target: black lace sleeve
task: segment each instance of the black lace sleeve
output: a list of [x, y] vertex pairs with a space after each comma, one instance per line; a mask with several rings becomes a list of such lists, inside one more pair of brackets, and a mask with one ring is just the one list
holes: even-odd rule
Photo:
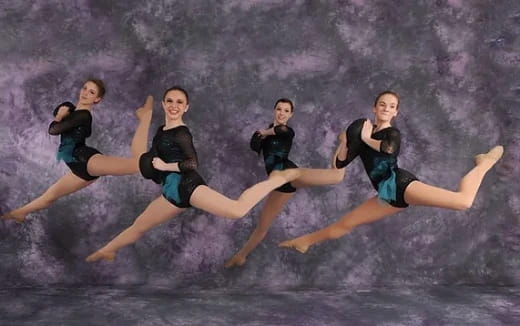
[[388, 132], [385, 138], [381, 141], [380, 150], [381, 152], [392, 155], [396, 155], [399, 153], [400, 145], [400, 141], [401, 139], [399, 130], [394, 128], [391, 128]]
[[251, 149], [259, 154], [260, 154], [263, 144], [263, 139], [260, 133], [259, 132], [255, 132], [252, 136], [250, 142], [250, 147]]
[[292, 128], [289, 127], [285, 125], [274, 126], [274, 131], [277, 136], [288, 137], [292, 139], [293, 137], [294, 139], [295, 134]]
[[178, 163], [178, 167], [181, 172], [189, 170], [196, 170], [198, 166], [197, 154], [193, 145], [192, 136], [188, 128], [182, 128], [176, 137], [176, 141], [181, 149], [184, 155], [184, 160]]
[[57, 115], [58, 111], [61, 106], [67, 106], [69, 109], [69, 113], [71, 113], [76, 109], [75, 105], [70, 102], [67, 101], [60, 104], [54, 109], [53, 114], [54, 118]]
[[57, 122], [58, 121], [54, 121], [49, 125], [49, 129], [48, 131], [50, 135], [58, 135], [71, 130], [76, 127], [83, 125], [90, 126], [92, 119], [90, 112], [86, 110], [79, 110], [71, 113], [67, 116], [61, 121]]

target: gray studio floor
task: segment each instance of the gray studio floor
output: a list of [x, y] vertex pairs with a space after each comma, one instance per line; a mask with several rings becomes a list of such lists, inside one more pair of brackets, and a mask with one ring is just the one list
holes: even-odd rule
[[178, 290], [173, 289], [141, 287], [123, 288], [108, 287], [72, 288], [24, 288], [0, 289], [0, 325], [214, 325], [449, 325], [520, 325], [520, 290], [516, 288], [466, 286], [440, 287], [428, 288], [345, 290], [339, 291], [302, 290], [271, 292], [266, 292], [259, 289], [249, 290], [198, 289], [194, 288]]

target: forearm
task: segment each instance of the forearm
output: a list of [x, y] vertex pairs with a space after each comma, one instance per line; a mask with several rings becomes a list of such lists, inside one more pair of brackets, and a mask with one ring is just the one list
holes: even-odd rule
[[265, 129], [264, 137], [265, 136], [271, 136], [276, 135], [275, 128], [276, 127], [271, 127], [273, 128]]
[[179, 163], [177, 162], [173, 163], [165, 163], [163, 171], [180, 172], [179, 165]]
[[75, 127], [75, 125], [73, 121], [63, 121], [63, 120], [67, 115], [68, 117], [68, 113], [58, 113], [54, 118], [49, 127], [48, 133], [51, 135], [59, 135], [63, 133], [64, 132], [68, 131], [74, 127]]

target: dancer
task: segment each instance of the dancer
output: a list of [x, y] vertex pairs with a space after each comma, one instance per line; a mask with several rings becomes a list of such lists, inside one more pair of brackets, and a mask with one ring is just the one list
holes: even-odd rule
[[376, 97], [373, 110], [375, 117], [375, 126], [367, 119], [358, 120], [351, 124], [347, 130], [348, 140], [347, 159], [337, 161], [338, 167], [344, 167], [359, 155], [364, 165], [366, 171], [374, 187], [378, 192], [378, 196], [369, 199], [334, 223], [318, 231], [279, 243], [281, 247], [293, 248], [304, 254], [313, 245], [326, 240], [338, 238], [350, 232], [357, 226], [377, 221], [386, 216], [397, 213], [410, 205], [439, 207], [457, 210], [464, 210], [471, 207], [481, 183], [486, 174], [503, 155], [503, 147], [498, 145], [485, 154], [480, 154], [475, 157], [476, 166], [464, 176], [460, 182], [458, 190], [454, 192], [422, 183], [411, 172], [398, 168], [397, 162], [400, 146], [400, 134], [399, 130], [391, 126], [391, 122], [397, 115], [399, 111], [399, 97], [397, 93], [390, 91], [384, 91]]
[[153, 141], [151, 150], [140, 158], [140, 167], [142, 175], [146, 178], [162, 184], [162, 195], [151, 202], [142, 214], [135, 220], [133, 224], [96, 252], [87, 257], [88, 263], [102, 259], [112, 261], [115, 257], [116, 252], [120, 249], [137, 241], [145, 232], [158, 225], [175, 217], [186, 209], [192, 206], [213, 214], [230, 218], [241, 218], [255, 205], [272, 190], [298, 177], [299, 173], [296, 168], [283, 171], [275, 171], [271, 173], [268, 180], [259, 183], [244, 191], [237, 200], [230, 199], [208, 187], [196, 170], [198, 166], [198, 158], [192, 142], [192, 136], [188, 128], [183, 121], [183, 115], [189, 110], [189, 95], [182, 87], [174, 86], [165, 91], [162, 104], [165, 115], [165, 124], [158, 129]]
[[[332, 169], [299, 169], [301, 175], [292, 182], [285, 184], [269, 194], [262, 210], [258, 224], [243, 247], [230, 259], [225, 264], [226, 268], [242, 266], [250, 252], [256, 248], [266, 235], [272, 223], [293, 196], [297, 188], [312, 186], [337, 184], [344, 179], [345, 169], [336, 169], [335, 163], [336, 159], [346, 160], [346, 140], [345, 133], [341, 132], [339, 137], [340, 143], [333, 159]], [[287, 125], [294, 112], [294, 106], [291, 100], [284, 98], [277, 100], [274, 107], [274, 122], [266, 129], [259, 130], [253, 134], [250, 144], [252, 150], [258, 152], [262, 151], [266, 170], [268, 174], [274, 170], [281, 170], [297, 167], [288, 157], [295, 134], [292, 128]]]
[[63, 160], [71, 170], [50, 187], [40, 196], [24, 206], [4, 214], [1, 219], [11, 219], [19, 223], [23, 223], [27, 214], [49, 207], [56, 200], [90, 185], [100, 176], [111, 175], [125, 175], [137, 173], [139, 169], [139, 157], [147, 150], [147, 138], [152, 116], [153, 98], [149, 95], [143, 107], [137, 109], [136, 114], [139, 120], [139, 124], [133, 137], [131, 148], [133, 157], [129, 158], [116, 157], [103, 155], [97, 150], [86, 145], [85, 141], [91, 134], [92, 117], [91, 112], [94, 106], [101, 101], [105, 93], [104, 83], [98, 79], [89, 79], [84, 84], [79, 93], [79, 98], [76, 105], [69, 102], [65, 102], [57, 106], [54, 112], [54, 118], [49, 127], [49, 135], [62, 135], [57, 155], [58, 160]]

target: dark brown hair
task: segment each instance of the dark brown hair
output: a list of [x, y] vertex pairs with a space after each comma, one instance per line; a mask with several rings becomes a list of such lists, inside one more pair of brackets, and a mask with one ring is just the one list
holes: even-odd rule
[[397, 105], [396, 110], [400, 109], [399, 108], [400, 101], [400, 97], [399, 94], [393, 91], [389, 90], [386, 90], [378, 94], [376, 98], [374, 103], [374, 107], [376, 107], [380, 98], [385, 95], [388, 94], [395, 96], [397, 100]]
[[98, 90], [98, 97], [103, 98], [106, 92], [106, 89], [104, 83], [101, 79], [91, 78], [86, 81], [87, 82], [91, 82], [95, 84], [97, 86]]
[[179, 91], [183, 93], [185, 95], [187, 102], [186, 104], [189, 104], [189, 96], [187, 91], [181, 87], [176, 85], [169, 88], [164, 92], [163, 97], [163, 102], [168, 92], [169, 93], [171, 91]]
[[294, 106], [292, 101], [286, 98], [282, 98], [278, 99], [275, 103], [274, 108], [275, 110], [277, 105], [279, 103], [286, 103], [290, 104], [291, 108], [291, 112], [295, 111], [294, 110]]

